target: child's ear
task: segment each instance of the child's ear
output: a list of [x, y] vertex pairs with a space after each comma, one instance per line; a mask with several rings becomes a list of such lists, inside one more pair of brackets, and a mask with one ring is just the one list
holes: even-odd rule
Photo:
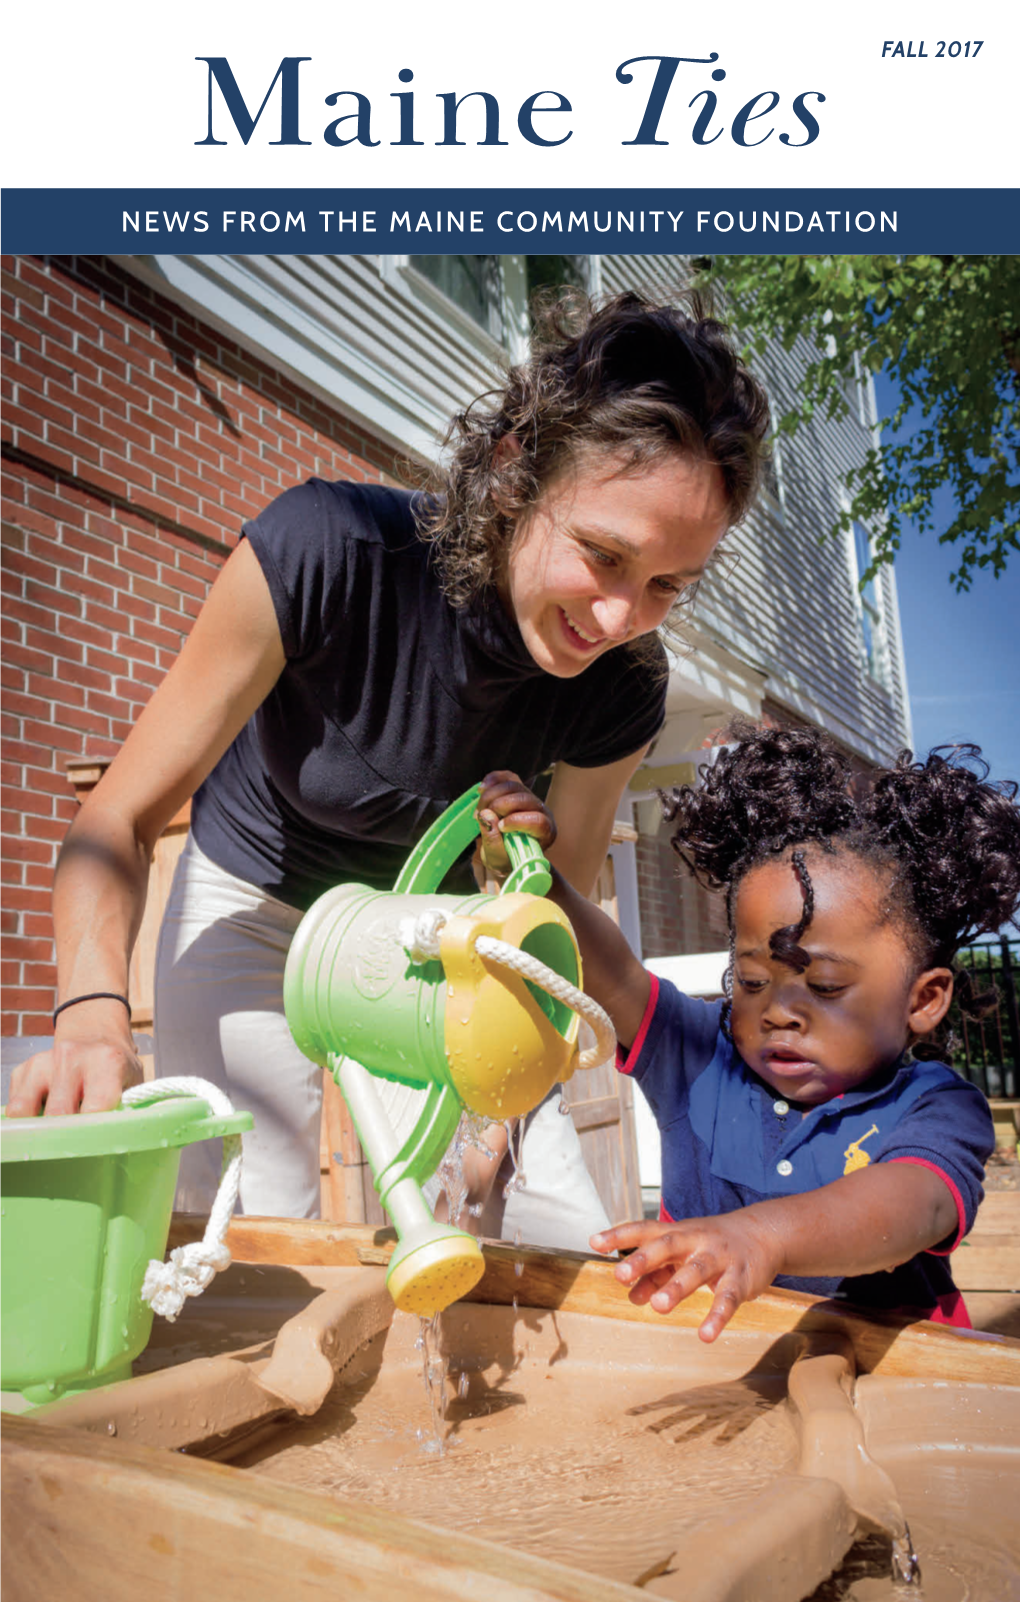
[[913, 983], [908, 1001], [908, 1027], [914, 1035], [921, 1036], [931, 1033], [945, 1017], [953, 997], [953, 976], [949, 968], [934, 968], [921, 973]]

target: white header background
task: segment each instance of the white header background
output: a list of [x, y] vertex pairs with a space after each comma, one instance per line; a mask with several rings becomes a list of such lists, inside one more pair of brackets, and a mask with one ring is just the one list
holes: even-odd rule
[[[875, 0], [840, 6], [809, 0], [681, 6], [670, 0], [578, 5], [575, 0], [526, 0], [499, 8], [467, 0], [360, 0], [357, 5], [306, 0], [290, 5], [254, 0], [183, 0], [165, 8], [110, 0], [97, 7], [61, 1], [41, 7], [17, 6], [5, 25], [8, 66], [2, 112], [7, 185], [21, 187], [283, 186], [288, 187], [811, 187], [1010, 187], [1017, 184], [1017, 71], [1020, 7], [1003, 3], [882, 4]], [[255, 115], [284, 55], [311, 57], [300, 67], [302, 147], [271, 147], [280, 130], [279, 84], [246, 148], [214, 88], [214, 129], [224, 146], [205, 147], [208, 69], [199, 56], [226, 56], [251, 114]], [[707, 57], [715, 50], [718, 63], [679, 66], [657, 131], [665, 146], [631, 147], [651, 86], [656, 63], [635, 64], [629, 86], [616, 81], [616, 66], [637, 55]], [[498, 97], [503, 147], [483, 147], [482, 101], [470, 101], [460, 112], [462, 147], [436, 147], [443, 134], [441, 93], [483, 90]], [[329, 147], [322, 138], [325, 125], [356, 107], [351, 98], [329, 108], [327, 94], [357, 89], [372, 102], [373, 147]], [[559, 91], [573, 110], [535, 116], [535, 130], [549, 138], [573, 135], [557, 148], [535, 148], [517, 130], [518, 109], [536, 91]], [[733, 117], [749, 100], [770, 89], [781, 96], [775, 113], [748, 124], [749, 140], [774, 131], [758, 148], [741, 148], [729, 134]], [[694, 144], [692, 96], [711, 87], [720, 99], [711, 127], [725, 130], [710, 146]], [[826, 102], [806, 101], [822, 130], [814, 143], [798, 149], [779, 143], [780, 131], [798, 143], [808, 136], [791, 109], [796, 94], [821, 91]], [[392, 94], [415, 90], [415, 134], [422, 148], [399, 148], [398, 104]], [[937, 55], [938, 42], [984, 40], [976, 57]], [[914, 57], [881, 55], [886, 40], [912, 44]], [[402, 67], [415, 73], [411, 85], [396, 77]], [[713, 68], [725, 69], [725, 81], [712, 83]]]

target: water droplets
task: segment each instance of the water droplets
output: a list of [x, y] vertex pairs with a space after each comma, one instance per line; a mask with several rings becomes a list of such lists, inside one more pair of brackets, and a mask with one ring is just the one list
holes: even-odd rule
[[503, 1122], [507, 1133], [509, 1151], [513, 1167], [513, 1171], [502, 1192], [504, 1199], [508, 1199], [511, 1194], [526, 1189], [527, 1181], [522, 1165], [522, 1158], [525, 1129], [525, 1119], [520, 1119], [515, 1128], [512, 1119]]
[[893, 1580], [897, 1586], [919, 1587], [921, 1583], [921, 1574], [920, 1563], [911, 1538], [909, 1528], [904, 1521], [904, 1534], [892, 1542], [891, 1571]]
[[[524, 1266], [523, 1260], [519, 1258], [514, 1261], [514, 1270], [515, 1276], [519, 1278], [523, 1274]], [[514, 1248], [519, 1248], [522, 1242], [522, 1231], [519, 1226], [515, 1232], [513, 1242]]]

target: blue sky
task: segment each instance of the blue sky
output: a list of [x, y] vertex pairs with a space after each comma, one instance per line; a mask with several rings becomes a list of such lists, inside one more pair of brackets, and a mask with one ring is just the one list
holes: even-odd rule
[[[958, 563], [954, 547], [939, 546], [936, 534], [905, 533], [895, 565], [916, 751], [924, 754], [933, 744], [966, 739], [980, 745], [994, 777], [1020, 779], [1020, 554], [1014, 556], [1003, 577], [996, 580], [987, 569], [978, 573], [968, 593], [957, 594], [948, 577]], [[886, 378], [876, 381], [879, 416], [890, 415], [896, 391]]]

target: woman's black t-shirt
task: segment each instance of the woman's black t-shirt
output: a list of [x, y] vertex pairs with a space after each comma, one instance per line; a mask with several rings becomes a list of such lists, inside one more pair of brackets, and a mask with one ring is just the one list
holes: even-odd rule
[[192, 827], [199, 848], [224, 869], [301, 909], [337, 882], [355, 880], [380, 889], [391, 886], [411, 846], [447, 805], [494, 768], [508, 768], [531, 782], [555, 760], [592, 768], [618, 760], [647, 744], [663, 721], [666, 679], [664, 652], [636, 656], [624, 646], [606, 653], [575, 679], [548, 676], [532, 661], [517, 626], [495, 596], [457, 609], [444, 597], [430, 549], [416, 536], [411, 494], [379, 486], [314, 480], [281, 496], [243, 528], [269, 585], [287, 661], [277, 684], [194, 796]]

